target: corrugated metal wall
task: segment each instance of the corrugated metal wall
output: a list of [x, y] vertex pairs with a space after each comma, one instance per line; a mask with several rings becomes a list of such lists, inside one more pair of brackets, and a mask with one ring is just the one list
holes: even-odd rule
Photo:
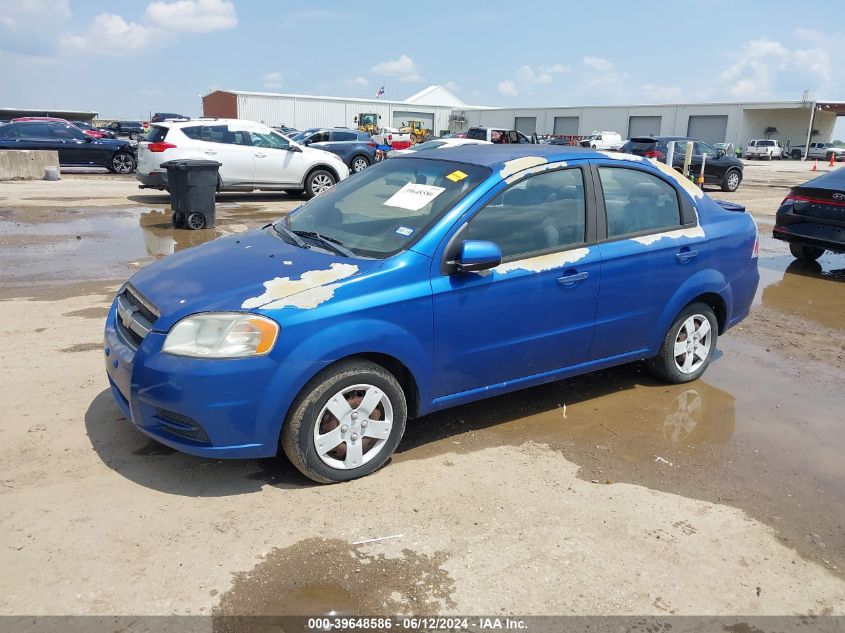
[[449, 106], [427, 106], [398, 103], [378, 103], [349, 99], [326, 99], [285, 96], [238, 94], [238, 116], [243, 119], [251, 120], [271, 126], [286, 125], [302, 130], [312, 127], [355, 127], [355, 117], [362, 113], [374, 112], [381, 115], [380, 125], [385, 126], [393, 126], [394, 112], [406, 112], [410, 110], [428, 114], [427, 120], [432, 120], [435, 135], [448, 129], [448, 120], [452, 110]]

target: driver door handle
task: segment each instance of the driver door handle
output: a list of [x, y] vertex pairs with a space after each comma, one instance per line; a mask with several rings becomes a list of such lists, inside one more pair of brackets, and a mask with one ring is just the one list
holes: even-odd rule
[[695, 258], [698, 254], [698, 250], [690, 249], [688, 247], [684, 247], [677, 253], [675, 255], [676, 260], [680, 263], [686, 263], [690, 261]]
[[563, 275], [557, 279], [558, 284], [568, 288], [572, 287], [578, 283], [578, 282], [586, 280], [588, 277], [588, 272], [572, 272], [572, 273]]
[[255, 153], [254, 156], [258, 158], [263, 158], [267, 156], [267, 154], [261, 153]]
[[204, 150], [203, 153], [207, 155], [216, 155], [217, 153], [216, 151], [212, 150]]

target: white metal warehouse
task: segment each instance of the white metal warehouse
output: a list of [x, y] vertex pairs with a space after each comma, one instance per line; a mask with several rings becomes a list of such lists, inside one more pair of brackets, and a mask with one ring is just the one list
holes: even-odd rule
[[804, 145], [808, 140], [826, 142], [831, 140], [837, 116], [845, 114], [845, 103], [818, 101], [777, 101], [772, 102], [747, 102], [695, 104], [605, 106], [455, 109], [453, 120], [462, 120], [460, 128], [479, 125], [517, 129], [525, 133], [584, 136], [596, 131], [615, 131], [625, 138], [648, 135], [677, 136], [688, 136], [711, 142], [730, 142], [745, 148], [749, 140], [763, 138], [777, 139], [785, 146]]
[[216, 90], [203, 97], [203, 111], [205, 116], [246, 119], [272, 126], [284, 125], [302, 130], [314, 127], [355, 127], [355, 117], [362, 113], [376, 113], [381, 116], [380, 125], [388, 127], [398, 127], [409, 120], [419, 121], [436, 135], [448, 132], [450, 116], [454, 109], [470, 107], [442, 86], [430, 86], [403, 101], [303, 95], [233, 90]]

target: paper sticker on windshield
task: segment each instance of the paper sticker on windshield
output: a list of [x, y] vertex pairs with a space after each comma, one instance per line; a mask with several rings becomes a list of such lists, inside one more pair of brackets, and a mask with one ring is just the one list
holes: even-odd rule
[[389, 198], [383, 205], [396, 207], [412, 211], [418, 211], [431, 202], [445, 190], [444, 188], [430, 185], [411, 183], [407, 183]]
[[468, 177], [469, 175], [459, 170], [456, 170], [445, 177], [453, 182], [458, 182]]
[[409, 227], [401, 226], [400, 227], [396, 229], [395, 233], [406, 237], [411, 235], [414, 231], [415, 230]]

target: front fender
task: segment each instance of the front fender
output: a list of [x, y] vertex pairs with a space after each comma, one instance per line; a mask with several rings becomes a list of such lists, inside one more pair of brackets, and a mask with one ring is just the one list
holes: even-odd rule
[[655, 329], [651, 336], [649, 348], [652, 354], [656, 354], [669, 328], [683, 308], [701, 295], [710, 293], [719, 295], [725, 303], [726, 314], [732, 314], [733, 302], [733, 295], [731, 287], [722, 273], [714, 269], [707, 269], [698, 272], [686, 280], [666, 304], [656, 324]]

